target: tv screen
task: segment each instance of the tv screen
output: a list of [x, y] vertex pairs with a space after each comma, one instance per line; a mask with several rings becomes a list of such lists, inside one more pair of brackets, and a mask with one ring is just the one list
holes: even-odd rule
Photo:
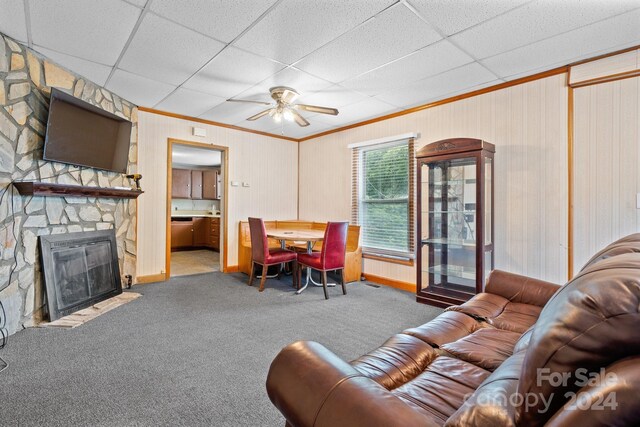
[[103, 110], [56, 89], [52, 89], [50, 101], [49, 112], [43, 155], [44, 160], [52, 161], [122, 173], [126, 173], [132, 125], [130, 121]]

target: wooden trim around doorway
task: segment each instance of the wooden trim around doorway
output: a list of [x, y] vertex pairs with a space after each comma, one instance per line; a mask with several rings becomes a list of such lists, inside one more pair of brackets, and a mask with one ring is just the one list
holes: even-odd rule
[[229, 184], [229, 147], [199, 142], [168, 138], [167, 153], [167, 182], [166, 205], [166, 237], [165, 260], [165, 277], [170, 278], [171, 240], [171, 206], [172, 170], [172, 148], [174, 144], [190, 146], [221, 151], [223, 162], [222, 168], [224, 177], [223, 185], [224, 191], [221, 206], [223, 237], [222, 272], [228, 272], [228, 228]]

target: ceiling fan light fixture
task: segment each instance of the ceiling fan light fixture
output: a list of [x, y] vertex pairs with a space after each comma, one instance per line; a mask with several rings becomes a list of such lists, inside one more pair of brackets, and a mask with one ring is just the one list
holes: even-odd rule
[[294, 119], [294, 115], [290, 108], [286, 108], [283, 113], [283, 115], [284, 119], [290, 122], [292, 122]]

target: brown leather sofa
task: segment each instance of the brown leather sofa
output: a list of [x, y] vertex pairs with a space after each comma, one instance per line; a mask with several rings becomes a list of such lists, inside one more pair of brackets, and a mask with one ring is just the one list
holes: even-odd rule
[[[344, 276], [346, 282], [360, 281], [362, 272], [362, 250], [359, 244], [360, 227], [355, 225], [349, 225], [347, 236]], [[239, 228], [238, 263], [239, 271], [249, 275], [251, 266], [251, 242], [248, 221], [240, 221]], [[319, 222], [292, 220], [286, 221], [264, 221], [267, 230], [274, 229], [307, 229], [320, 230], [324, 231], [326, 227], [326, 223]], [[274, 239], [269, 239], [269, 247], [273, 248], [280, 247], [280, 242]], [[287, 242], [287, 246], [292, 246], [297, 247], [302, 250], [306, 249], [306, 245], [301, 245], [294, 242]], [[315, 251], [320, 251], [322, 247], [322, 242], [317, 242], [312, 249]]]
[[282, 412], [289, 426], [528, 426], [639, 426], [640, 419], [640, 233], [616, 241], [595, 255], [569, 283], [562, 286], [496, 270], [490, 275], [485, 292], [458, 306], [451, 307], [432, 321], [393, 336], [377, 349], [349, 363], [316, 342], [300, 341], [285, 347], [273, 361], [267, 379], [267, 391], [273, 403]]

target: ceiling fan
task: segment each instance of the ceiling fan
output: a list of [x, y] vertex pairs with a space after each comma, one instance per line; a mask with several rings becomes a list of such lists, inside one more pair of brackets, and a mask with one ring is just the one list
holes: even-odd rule
[[271, 97], [275, 100], [275, 106], [271, 103], [259, 101], [235, 99], [229, 99], [226, 101], [235, 102], [239, 102], [252, 103], [269, 106], [269, 108], [246, 119], [246, 120], [253, 121], [268, 115], [274, 119], [278, 123], [282, 121], [282, 118], [289, 121], [295, 121], [299, 126], [304, 127], [310, 124], [306, 119], [299, 114], [298, 110], [302, 110], [317, 113], [333, 115], [338, 115], [338, 109], [332, 108], [302, 104], [294, 104], [295, 99], [299, 96], [298, 92], [291, 88], [282, 86], [277, 86], [269, 89]]

